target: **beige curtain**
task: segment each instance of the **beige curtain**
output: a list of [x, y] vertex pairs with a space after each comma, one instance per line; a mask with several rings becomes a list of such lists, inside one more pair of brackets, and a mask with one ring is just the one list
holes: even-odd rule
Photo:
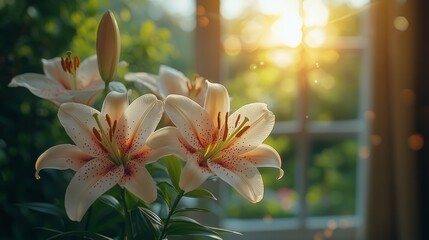
[[372, 137], [373, 143], [369, 165], [368, 196], [365, 231], [366, 240], [409, 240], [420, 239], [419, 223], [418, 181], [416, 152], [421, 146], [421, 136], [415, 132], [415, 88], [417, 68], [418, 40], [420, 26], [418, 20], [420, 2], [416, 0], [375, 0], [371, 4], [374, 26], [373, 36], [374, 44], [373, 92], [372, 94], [374, 118], [372, 124]]

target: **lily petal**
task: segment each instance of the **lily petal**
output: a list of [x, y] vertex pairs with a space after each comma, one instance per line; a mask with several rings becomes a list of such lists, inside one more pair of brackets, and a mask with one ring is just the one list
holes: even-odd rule
[[[27, 88], [30, 92], [39, 97], [45, 99], [51, 100], [51, 101], [59, 96], [64, 95], [64, 94], [69, 95], [64, 88], [60, 83], [41, 74], [30, 73], [26, 73], [14, 77], [10, 83], [9, 82], [9, 87], [15, 87], [19, 86]], [[71, 99], [71, 95], [67, 97]], [[54, 103], [58, 106], [60, 104]]]
[[184, 74], [177, 70], [173, 68], [163, 65], [161, 65], [160, 68], [159, 72], [158, 85], [158, 89], [160, 93], [164, 98], [168, 96], [170, 94], [177, 94], [186, 96], [188, 95], [187, 82], [191, 82], [189, 80]]
[[132, 193], [147, 203], [151, 203], [156, 200], [157, 196], [156, 184], [152, 177], [144, 165], [140, 165], [134, 161], [128, 161], [125, 167], [125, 173], [123, 177], [119, 183], [119, 185], [126, 188]]
[[71, 85], [70, 85], [68, 73], [66, 73], [63, 69], [61, 65], [61, 58], [57, 57], [56, 58], [50, 59], [42, 59], [43, 68], [44, 72], [47, 77], [48, 78], [52, 79], [62, 85], [64, 89], [71, 89]]
[[154, 94], [146, 94], [134, 100], [125, 111], [118, 123], [117, 133], [115, 136], [123, 151], [133, 153], [144, 146], [148, 137], [153, 133], [161, 118], [163, 113], [163, 105], [161, 101], [156, 98]]
[[124, 173], [124, 169], [123, 165], [116, 166], [110, 161], [106, 159], [93, 159], [79, 169], [68, 185], [65, 196], [65, 206], [66, 212], [70, 219], [74, 221], [80, 221], [87, 210], [96, 199], [119, 182]]
[[279, 175], [277, 179], [283, 178], [282, 177], [284, 173], [283, 169], [281, 167], [281, 159], [278, 153], [274, 148], [270, 146], [265, 144], [261, 144], [261, 145], [250, 151], [239, 156], [241, 159], [246, 160], [250, 162], [256, 167], [271, 167], [278, 168], [279, 170]]
[[190, 146], [184, 144], [187, 144], [185, 140], [183, 140], [178, 129], [174, 127], [168, 126], [158, 130], [151, 135], [147, 140], [146, 145], [151, 149], [150, 158], [154, 159], [158, 159], [162, 157], [170, 155], [174, 155], [182, 159], [186, 160], [187, 156], [187, 151], [192, 153], [197, 151]]
[[74, 145], [68, 144], [61, 144], [63, 145], [58, 145], [50, 148], [40, 155], [36, 162], [35, 166], [36, 174], [35, 172], [36, 179], [40, 179], [39, 171], [46, 168], [63, 170], [66, 169], [71, 169], [75, 171], [77, 170], [93, 158], [93, 157], [85, 153], [81, 149]]
[[228, 111], [229, 113], [230, 107], [230, 102], [229, 95], [227, 89], [223, 85], [215, 83], [211, 83], [208, 81], [206, 81], [207, 86], [206, 99], [205, 98], [204, 108], [208, 113], [212, 120], [215, 127], [218, 123], [218, 113], [223, 118]]
[[272, 130], [275, 122], [275, 117], [273, 113], [267, 109], [266, 104], [258, 103], [253, 103], [244, 106], [240, 108], [230, 116], [229, 121], [230, 126], [234, 124], [239, 115], [241, 115], [238, 125], [240, 125], [246, 116], [249, 120], [246, 125], [248, 125], [251, 127], [239, 138], [237, 138], [237, 141], [233, 144], [232, 149], [238, 155], [245, 152], [249, 151], [253, 149], [257, 146], [261, 144], [268, 137]]
[[104, 118], [108, 113], [112, 121], [116, 120], [117, 121], [119, 122], [119, 120], [122, 116], [125, 111], [125, 109], [129, 106], [128, 97], [127, 93], [121, 93], [114, 91], [112, 91], [107, 95], [103, 103], [101, 113]]
[[179, 130], [182, 135], [191, 146], [196, 149], [204, 148], [210, 144], [215, 140], [215, 134], [217, 133], [215, 129], [212, 121], [205, 109], [190, 99], [186, 97], [178, 95], [169, 95], [164, 102], [165, 110], [171, 120]]
[[96, 54], [91, 56], [85, 59], [80, 63], [79, 68], [77, 72], [77, 78], [79, 89], [83, 89], [90, 88], [90, 86], [95, 86], [99, 87], [100, 85], [104, 86], [104, 83], [100, 76], [98, 68], [97, 58]]
[[137, 72], [135, 73], [129, 73], [125, 74], [124, 78], [126, 81], [130, 81], [142, 84], [148, 88], [153, 93], [158, 96], [160, 96], [162, 95], [158, 92], [157, 81], [158, 76], [151, 74], [143, 72]]
[[206, 179], [213, 175], [210, 171], [210, 169], [206, 166], [201, 166], [198, 164], [199, 158], [203, 157], [198, 154], [192, 154], [194, 155], [190, 155], [182, 171], [179, 182], [179, 187], [185, 191], [186, 192], [192, 191], [193, 190], [197, 188], [202, 184], [204, 183]]
[[[67, 133], [77, 146], [81, 149], [88, 154], [92, 156], [97, 157], [107, 156], [106, 150], [93, 134], [93, 128], [99, 129], [93, 115], [96, 114], [101, 115], [98, 111], [88, 106], [82, 104], [76, 103], [65, 103], [60, 106], [58, 113], [58, 117], [60, 121]], [[107, 129], [107, 123], [105, 119], [99, 116], [100, 123], [103, 127], [103, 129]]]
[[229, 184], [248, 200], [253, 203], [259, 202], [263, 198], [264, 190], [263, 184], [262, 177], [256, 167], [251, 163], [247, 161], [240, 159], [218, 159], [214, 161], [209, 160], [207, 163], [210, 168], [216, 175]]

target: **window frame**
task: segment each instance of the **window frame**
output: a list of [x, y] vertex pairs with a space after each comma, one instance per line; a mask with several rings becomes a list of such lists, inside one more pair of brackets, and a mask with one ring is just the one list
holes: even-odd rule
[[[368, 8], [362, 8], [360, 20], [361, 35], [354, 37], [342, 37], [339, 41], [328, 47], [345, 50], [356, 49], [361, 51], [361, 61], [362, 65], [359, 78], [359, 97], [357, 118], [353, 120], [346, 120], [332, 121], [327, 124], [323, 122], [312, 121], [308, 119], [309, 94], [310, 88], [303, 72], [299, 73], [298, 91], [295, 109], [297, 110], [295, 119], [290, 121], [277, 121], [271, 135], [286, 135], [292, 137], [296, 142], [297, 152], [296, 172], [296, 189], [299, 195], [299, 211], [296, 218], [286, 219], [274, 219], [268, 223], [261, 220], [223, 219], [217, 217], [209, 220], [211, 222], [225, 228], [241, 232], [245, 236], [228, 236], [228, 239], [241, 239], [252, 240], [261, 239], [269, 234], [271, 239], [283, 239], [286, 234], [289, 239], [311, 239], [318, 235], [322, 236], [329, 230], [328, 226], [331, 221], [337, 222], [334, 239], [364, 239], [364, 221], [366, 214], [367, 165], [368, 157], [362, 155], [360, 151], [369, 151], [370, 124], [371, 116], [370, 112], [371, 92], [372, 61], [371, 56], [373, 51], [370, 44], [371, 28], [370, 12]], [[331, 216], [315, 217], [307, 216], [307, 207], [305, 195], [307, 191], [308, 183], [307, 174], [309, 153], [311, 140], [321, 137], [340, 137], [343, 136], [355, 136], [358, 144], [358, 153], [356, 157], [357, 176], [356, 183], [356, 215], [348, 216]], [[195, 36], [196, 48], [196, 71], [214, 82], [219, 82], [225, 74], [225, 69], [222, 68], [222, 54], [211, 55], [217, 48], [221, 53], [221, 21], [220, 8], [221, 0], [206, 1], [202, 0], [196, 0], [197, 7]], [[207, 185], [218, 197], [222, 191], [222, 184], [215, 183]], [[201, 26], [198, 21], [202, 17], [208, 17], [210, 21], [207, 26]], [[209, 51], [206, 46], [213, 46]], [[201, 13], [201, 7], [205, 12]], [[207, 70], [211, 68], [215, 70]]]

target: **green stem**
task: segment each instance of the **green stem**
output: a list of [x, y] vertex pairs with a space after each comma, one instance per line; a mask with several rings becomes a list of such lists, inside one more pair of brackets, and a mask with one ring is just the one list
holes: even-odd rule
[[104, 100], [107, 95], [108, 95], [109, 91], [109, 83], [107, 82], [105, 82], [104, 94], [104, 98], [103, 98]]
[[163, 230], [160, 236], [159, 240], [163, 240], [166, 236], [166, 231], [170, 222], [170, 220], [175, 211], [176, 208], [181, 199], [184, 195], [185, 192], [182, 190], [181, 190], [175, 200], [170, 210], [165, 223], [164, 226]]
[[126, 198], [126, 190], [124, 187], [122, 190], [122, 197], [124, 209], [125, 219], [125, 227], [124, 236], [124, 240], [131, 240], [134, 238], [132, 225], [131, 218], [127, 203]]

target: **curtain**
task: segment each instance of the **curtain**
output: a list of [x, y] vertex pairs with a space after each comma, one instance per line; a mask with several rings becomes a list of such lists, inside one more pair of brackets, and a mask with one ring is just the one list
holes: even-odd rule
[[421, 239], [419, 211], [421, 211], [418, 175], [419, 152], [424, 146], [424, 134], [417, 132], [416, 127], [416, 98], [416, 88], [421, 65], [418, 60], [423, 43], [420, 38], [422, 27], [420, 16], [425, 1], [411, 0], [378, 0], [372, 2], [371, 7], [373, 22], [373, 90], [372, 94], [374, 118], [372, 122], [372, 132], [371, 139], [375, 140], [371, 147], [371, 157], [369, 164], [368, 194], [365, 227], [365, 239], [370, 240], [388, 239], [393, 240], [406, 240]]

